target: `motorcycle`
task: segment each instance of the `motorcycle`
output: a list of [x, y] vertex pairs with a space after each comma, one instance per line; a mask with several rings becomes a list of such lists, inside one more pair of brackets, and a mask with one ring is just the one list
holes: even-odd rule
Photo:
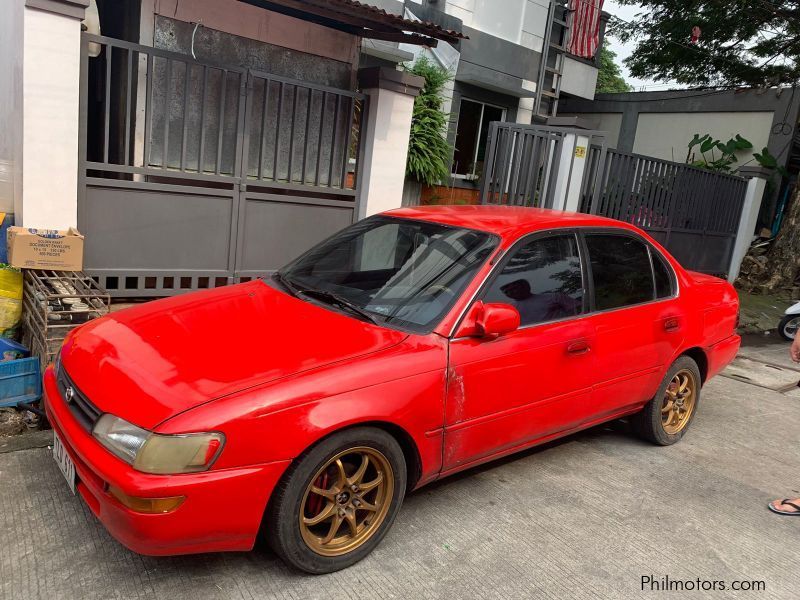
[[778, 333], [786, 340], [793, 341], [800, 325], [800, 301], [787, 309], [786, 308], [785, 315], [781, 320], [778, 326]]

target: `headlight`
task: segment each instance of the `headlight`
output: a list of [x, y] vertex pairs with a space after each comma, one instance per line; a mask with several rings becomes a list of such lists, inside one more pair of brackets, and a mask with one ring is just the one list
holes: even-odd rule
[[118, 457], [142, 472], [156, 474], [173, 474], [197, 472], [207, 470], [219, 454], [224, 443], [224, 436], [220, 433], [197, 433], [174, 435], [157, 434], [141, 428], [111, 414], [103, 414], [94, 426], [93, 435], [101, 444]]

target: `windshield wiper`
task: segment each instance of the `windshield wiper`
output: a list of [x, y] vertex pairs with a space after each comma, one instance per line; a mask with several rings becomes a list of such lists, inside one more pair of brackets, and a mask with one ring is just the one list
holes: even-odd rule
[[289, 293], [295, 297], [299, 297], [302, 291], [296, 286], [284, 275], [279, 271], [273, 272], [273, 278], [281, 284]]
[[376, 325], [381, 323], [374, 315], [340, 295], [330, 291], [319, 289], [301, 289], [300, 293], [338, 306], [358, 315], [363, 318]]

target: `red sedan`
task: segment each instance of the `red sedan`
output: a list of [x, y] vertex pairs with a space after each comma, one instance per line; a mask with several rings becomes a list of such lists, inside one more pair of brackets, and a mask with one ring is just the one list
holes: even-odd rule
[[45, 373], [46, 409], [55, 431], [54, 454], [69, 482], [116, 539], [138, 553], [153, 555], [251, 549], [260, 531], [284, 560], [310, 573], [325, 573], [351, 565], [369, 553], [387, 533], [407, 492], [449, 474], [612, 419], [628, 417], [636, 433], [659, 445], [680, 441], [697, 411], [702, 385], [732, 360], [741, 342], [735, 331], [739, 303], [734, 289], [722, 279], [686, 271], [650, 237], [628, 224], [592, 216], [512, 207], [430, 207], [402, 209], [364, 219], [317, 246], [267, 279], [151, 302], [78, 327], [64, 343], [58, 362]]

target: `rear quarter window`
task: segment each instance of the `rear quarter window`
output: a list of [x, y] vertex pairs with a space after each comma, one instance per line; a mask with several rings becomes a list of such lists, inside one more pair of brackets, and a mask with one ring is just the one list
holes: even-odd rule
[[675, 285], [671, 267], [667, 266], [666, 259], [658, 252], [651, 249], [651, 253], [653, 266], [656, 291], [656, 299], [669, 298], [675, 294]]

